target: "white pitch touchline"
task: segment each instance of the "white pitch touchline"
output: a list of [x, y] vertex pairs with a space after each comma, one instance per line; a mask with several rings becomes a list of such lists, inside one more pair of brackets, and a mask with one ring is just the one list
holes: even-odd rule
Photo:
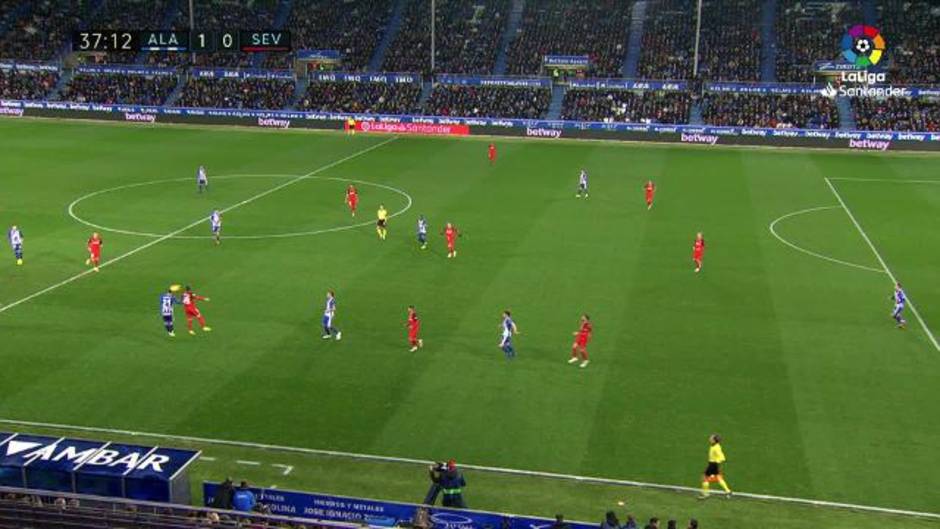
[[[153, 238], [161, 238], [166, 234], [119, 229], [96, 224], [80, 217], [74, 212], [77, 205], [88, 198], [115, 191], [151, 185], [184, 181], [188, 182], [192, 178], [173, 178], [118, 186], [97, 191], [81, 196], [70, 203], [67, 209], [69, 216], [75, 220], [85, 225], [102, 231], [126, 235]], [[374, 221], [366, 221], [357, 224], [300, 232], [273, 234], [249, 235], [227, 235], [224, 239], [252, 240], [301, 237], [348, 230], [371, 225]], [[404, 197], [407, 202], [404, 208], [391, 214], [388, 218], [393, 218], [403, 214], [409, 210], [413, 204], [413, 198], [404, 190], [383, 184], [363, 180], [334, 177], [317, 177], [305, 174], [303, 178], [327, 180], [355, 183], [375, 187], [392, 191]], [[214, 180], [223, 179], [254, 178], [296, 178], [302, 175], [268, 174], [235, 174], [214, 176]], [[214, 236], [176, 235], [171, 239], [185, 239], [189, 240], [212, 239]]]
[[255, 466], [259, 466], [262, 464], [259, 462], [255, 461], [239, 460], [234, 461], [238, 464]]
[[[397, 135], [393, 137], [318, 168], [304, 175], [300, 176], [248, 198], [240, 202], [221, 210], [224, 213], [248, 204], [286, 187], [374, 150], [398, 139]], [[167, 240], [205, 222], [205, 219], [200, 219], [190, 224], [111, 259], [101, 264], [100, 268], [104, 268]], [[81, 278], [94, 273], [93, 269], [89, 268], [82, 272], [13, 302], [0, 307], [0, 314], [30, 300], [67, 285]]]
[[[353, 459], [421, 465], [428, 465], [431, 461], [410, 458], [364, 454], [329, 450], [286, 446], [179, 435], [139, 432], [117, 429], [49, 423], [0, 418], [0, 423], [22, 426], [109, 434], [219, 445], [313, 455], [343, 457]], [[486, 472], [532, 477], [538, 477], [589, 483], [647, 488], [677, 492], [700, 493], [700, 488], [595, 477], [467, 464], [461, 463], [462, 468]], [[828, 501], [778, 496], [757, 493], [735, 492], [733, 496], [754, 499], [821, 507], [827, 507], [887, 514], [937, 519], [940, 520], [940, 513], [934, 513]]]
[[878, 273], [884, 273], [884, 270], [857, 264], [831, 257], [808, 250], [790, 242], [777, 233], [775, 228], [778, 223], [786, 219], [807, 213], [826, 210], [837, 209], [841, 209], [841, 206], [836, 205], [834, 206], [824, 206], [805, 209], [786, 214], [772, 221], [769, 227], [770, 232], [780, 241], [786, 245], [796, 250], [814, 257], [835, 263], [855, 268]]
[[[870, 248], [886, 273], [894, 284], [899, 283], [896, 277], [891, 271], [886, 262], [845, 202], [837, 190], [828, 177], [825, 181], [858, 231]], [[940, 344], [935, 337], [920, 314], [910, 297], [907, 297], [907, 303], [915, 317], [919, 322], [923, 330], [936, 350], [940, 352]]]
[[876, 178], [866, 178], [844, 177], [829, 177], [828, 180], [849, 181], [872, 182], [904, 183], [923, 184], [940, 184], [940, 180], [922, 180], [900, 179]]

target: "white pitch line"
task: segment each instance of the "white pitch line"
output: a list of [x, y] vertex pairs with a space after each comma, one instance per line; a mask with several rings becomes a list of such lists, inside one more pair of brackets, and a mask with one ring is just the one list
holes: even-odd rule
[[922, 180], [900, 179], [878, 178], [867, 178], [845, 177], [829, 177], [828, 180], [847, 181], [870, 182], [904, 183], [911, 184], [940, 184], [940, 180]]
[[214, 457], [204, 456], [200, 456], [199, 460], [201, 461], [212, 462], [216, 461], [216, 458]]
[[837, 259], [832, 257], [817, 253], [799, 246], [785, 239], [776, 232], [776, 225], [783, 220], [803, 214], [812, 212], [835, 209], [842, 209], [837, 205], [834, 206], [824, 206], [804, 209], [786, 214], [772, 221], [769, 227], [771, 234], [784, 244], [796, 250], [811, 256], [838, 264], [872, 272], [880, 273], [884, 273], [884, 270]]
[[240, 460], [238, 460], [234, 461], [238, 464], [254, 466], [260, 466], [261, 464], [262, 463], [256, 461]]
[[271, 464], [271, 466], [282, 469], [282, 475], [286, 476], [290, 474], [294, 468], [294, 467], [290, 465], [278, 464]]
[[[397, 135], [388, 139], [318, 168], [306, 174], [298, 176], [284, 183], [257, 194], [222, 210], [223, 213], [239, 208], [303, 180], [374, 150], [398, 139]], [[101, 264], [100, 268], [107, 267], [167, 240], [205, 222], [205, 219], [199, 219], [179, 229], [162, 236], [111, 259]], [[73, 282], [95, 272], [89, 268], [82, 272], [27, 296], [0, 307], [0, 314], [15, 307]]]
[[[849, 208], [829, 178], [824, 178], [830, 189], [877, 259], [885, 272], [895, 285], [899, 282], [888, 266], [886, 262], [854, 215]], [[922, 317], [910, 297], [907, 297], [907, 304], [916, 318], [919, 322], [923, 330], [936, 350], [940, 353], [940, 345]]]
[[[200, 443], [311, 455], [341, 457], [359, 460], [412, 464], [425, 466], [433, 461], [400, 457], [365, 454], [319, 449], [297, 447], [169, 434], [151, 433], [108, 428], [59, 424], [0, 418], [0, 423], [20, 426], [55, 429], [180, 441], [194, 443]], [[468, 464], [460, 464], [463, 468], [485, 472], [554, 479], [599, 484], [645, 488], [687, 493], [700, 493], [700, 488], [605, 478]], [[940, 513], [936, 513], [800, 498], [778, 496], [756, 493], [734, 492], [734, 497], [739, 497], [819, 507], [825, 507], [940, 520]]]

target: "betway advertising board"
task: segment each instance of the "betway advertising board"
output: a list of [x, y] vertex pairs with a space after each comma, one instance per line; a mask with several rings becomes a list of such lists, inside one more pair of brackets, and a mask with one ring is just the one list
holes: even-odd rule
[[0, 433], [0, 485], [6, 486], [81, 493], [153, 501], [188, 501], [189, 495], [187, 468], [201, 453], [195, 451], [153, 446], [135, 445], [91, 440], [8, 433]]

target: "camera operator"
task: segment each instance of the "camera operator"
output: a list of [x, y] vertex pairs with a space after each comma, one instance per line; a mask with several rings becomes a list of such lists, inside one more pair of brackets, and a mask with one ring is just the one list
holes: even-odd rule
[[441, 490], [440, 480], [442, 475], [447, 471], [447, 465], [442, 462], [436, 462], [429, 466], [428, 471], [429, 477], [431, 484], [425, 498], [423, 503], [427, 505], [434, 505]]
[[466, 483], [462, 474], [457, 468], [455, 460], [452, 459], [448, 461], [446, 471], [440, 474], [439, 485], [443, 494], [442, 504], [446, 507], [462, 508], [466, 508], [462, 493]]

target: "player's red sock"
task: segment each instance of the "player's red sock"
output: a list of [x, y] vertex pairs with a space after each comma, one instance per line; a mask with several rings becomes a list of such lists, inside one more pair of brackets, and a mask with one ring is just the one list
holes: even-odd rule
[[192, 331], [193, 327], [193, 319], [191, 316], [187, 316], [187, 322], [188, 330], [191, 331]]
[[204, 317], [200, 316], [198, 318], [199, 323], [201, 327], [205, 327], [206, 326], [206, 322]]
[[588, 354], [586, 350], [586, 349], [580, 351], [580, 357], [583, 361], [587, 361], [588, 359]]

